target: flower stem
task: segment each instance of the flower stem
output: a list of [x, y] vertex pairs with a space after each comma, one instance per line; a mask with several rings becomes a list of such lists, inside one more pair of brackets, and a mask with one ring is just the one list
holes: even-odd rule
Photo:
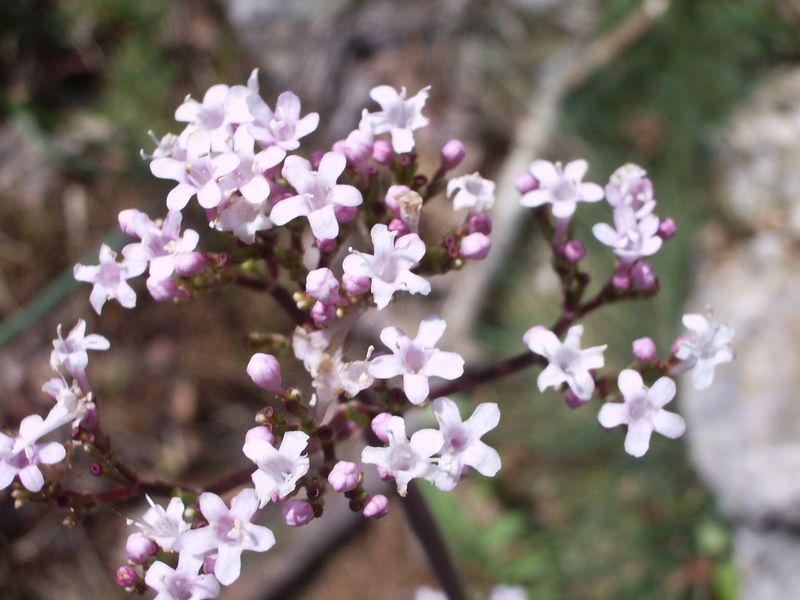
[[446, 543], [427, 504], [415, 483], [411, 482], [408, 487], [407, 497], [401, 499], [409, 524], [425, 551], [431, 566], [449, 600], [466, 600], [467, 596]]

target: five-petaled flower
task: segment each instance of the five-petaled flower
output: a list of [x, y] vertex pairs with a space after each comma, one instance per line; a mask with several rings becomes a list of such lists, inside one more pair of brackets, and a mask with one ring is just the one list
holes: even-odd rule
[[539, 187], [524, 194], [521, 199], [521, 205], [528, 207], [537, 207], [550, 203], [553, 216], [559, 219], [569, 219], [575, 211], [579, 202], [597, 202], [604, 197], [603, 188], [595, 183], [583, 183], [583, 178], [588, 168], [588, 163], [583, 159], [570, 162], [563, 166], [559, 163], [554, 163], [542, 160], [536, 160], [530, 166], [530, 172], [536, 178]]
[[265, 439], [260, 430], [264, 428], [257, 427], [248, 431], [242, 452], [259, 467], [251, 476], [261, 508], [270, 501], [285, 498], [295, 490], [298, 480], [308, 472], [310, 465], [309, 457], [304, 453], [310, 436], [300, 431], [289, 431], [284, 435], [279, 448], [275, 447]]
[[734, 336], [734, 330], [725, 323], [714, 324], [701, 314], [687, 314], [683, 316], [683, 325], [692, 332], [691, 336], [681, 342], [675, 356], [682, 361], [681, 369], [692, 368], [691, 380], [693, 387], [699, 390], [707, 389], [713, 381], [716, 366], [733, 360], [734, 354], [730, 346]]
[[390, 133], [394, 152], [401, 153], [411, 152], [414, 148], [414, 142], [413, 131], [428, 125], [428, 119], [421, 114], [429, 93], [430, 86], [423, 87], [417, 94], [410, 98], [406, 98], [406, 87], [401, 87], [400, 92], [387, 85], [383, 85], [373, 88], [370, 92], [370, 97], [381, 106], [382, 110], [371, 114], [365, 110], [362, 117], [362, 123], [366, 122], [371, 126], [375, 135]]
[[102, 308], [106, 301], [115, 299], [125, 308], [133, 308], [136, 304], [136, 294], [132, 287], [128, 284], [126, 280], [142, 274], [147, 267], [147, 262], [136, 260], [125, 259], [120, 262], [116, 261], [117, 254], [108, 246], [102, 243], [99, 254], [100, 265], [90, 266], [78, 264], [74, 266], [74, 276], [76, 280], [93, 284], [93, 288], [90, 294], [90, 303], [97, 313], [101, 314]]

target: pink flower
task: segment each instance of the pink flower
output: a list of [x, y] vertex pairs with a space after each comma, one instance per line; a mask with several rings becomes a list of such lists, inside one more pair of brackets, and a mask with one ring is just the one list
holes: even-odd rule
[[230, 231], [243, 243], [250, 245], [255, 242], [256, 232], [271, 229], [273, 225], [267, 214], [267, 200], [260, 203], [253, 203], [238, 194], [232, 194], [221, 202], [217, 207], [217, 216], [210, 224], [218, 231]]
[[605, 223], [595, 224], [592, 229], [593, 234], [602, 243], [613, 248], [614, 253], [625, 262], [631, 263], [642, 257], [653, 255], [661, 248], [663, 241], [658, 234], [660, 220], [656, 215], [648, 214], [638, 219], [632, 208], [623, 206], [614, 210], [614, 228]]
[[698, 314], [687, 314], [682, 317], [684, 326], [691, 331], [691, 335], [679, 344], [675, 356], [683, 362], [680, 366], [682, 370], [693, 368], [691, 379], [692, 384], [697, 390], [707, 389], [713, 381], [716, 366], [732, 361], [735, 356], [730, 346], [734, 336], [734, 330], [725, 323], [714, 324], [705, 316]]
[[184, 536], [184, 544], [181, 554], [188, 553], [198, 556], [216, 549], [217, 557], [214, 568], [214, 574], [222, 585], [230, 585], [239, 577], [241, 569], [241, 555], [243, 551], [263, 552], [268, 550], [276, 543], [271, 529], [251, 523], [252, 518], [258, 510], [259, 504], [255, 490], [246, 487], [234, 497], [229, 508], [218, 495], [207, 492], [200, 495], [199, 501], [200, 511], [210, 525], [187, 532]]
[[422, 277], [411, 272], [411, 268], [418, 264], [425, 253], [425, 243], [415, 234], [408, 234], [395, 241], [397, 233], [389, 231], [386, 225], [376, 223], [370, 232], [374, 248], [374, 254], [353, 251], [344, 259], [343, 268], [346, 274], [352, 277], [370, 278], [373, 298], [379, 310], [387, 306], [395, 292], [404, 291], [413, 294], [427, 295], [431, 290], [430, 283]]
[[252, 478], [261, 507], [265, 506], [274, 496], [278, 499], [286, 497], [296, 489], [297, 481], [309, 471], [310, 461], [307, 455], [303, 454], [308, 443], [309, 436], [301, 431], [289, 431], [284, 436], [279, 449], [275, 447], [260, 436], [248, 436], [243, 447], [244, 454], [257, 465], [258, 469], [253, 473]]
[[462, 422], [460, 413], [456, 404], [452, 400], [443, 397], [433, 401], [433, 411], [444, 439], [434, 483], [440, 490], [447, 491], [453, 489], [460, 479], [465, 466], [471, 466], [484, 476], [493, 477], [499, 470], [501, 466], [499, 454], [479, 439], [499, 423], [500, 413], [496, 403], [482, 403], [478, 405], [470, 418]]
[[606, 200], [615, 208], [627, 207], [633, 210], [637, 218], [641, 218], [650, 213], [654, 210], [656, 203], [653, 193], [653, 184], [646, 176], [646, 171], [637, 165], [629, 163], [620, 167], [614, 172], [605, 188]]
[[85, 335], [86, 327], [86, 322], [81, 318], [64, 339], [60, 323], [57, 328], [57, 338], [53, 340], [53, 348], [50, 358], [50, 364], [53, 370], [61, 373], [65, 371], [77, 381], [83, 392], [88, 393], [91, 389], [85, 371], [88, 365], [88, 350], [104, 351], [110, 347], [110, 342], [104, 337], [98, 334]]
[[248, 131], [263, 147], [276, 146], [286, 151], [296, 150], [300, 144], [299, 140], [316, 130], [319, 123], [319, 115], [315, 113], [310, 113], [300, 118], [301, 104], [299, 98], [292, 91], [286, 91], [279, 95], [276, 102], [276, 107], [273, 112], [260, 96], [252, 95], [247, 98], [247, 105], [253, 117], [253, 121], [248, 125]]
[[179, 256], [194, 251], [199, 241], [199, 234], [191, 229], [186, 229], [181, 236], [180, 229], [183, 215], [178, 211], [169, 211], [165, 219], [160, 223], [151, 221], [143, 212], [135, 216], [131, 214], [132, 209], [120, 214], [120, 220], [125, 213], [136, 221], [135, 235], [141, 239], [140, 243], [129, 244], [123, 248], [122, 253], [127, 260], [149, 263], [149, 272], [151, 276], [159, 280], [171, 277], [176, 269], [176, 261]]
[[76, 280], [93, 284], [93, 288], [90, 294], [90, 303], [97, 313], [101, 314], [102, 308], [106, 301], [114, 298], [125, 308], [133, 308], [136, 304], [136, 293], [126, 281], [143, 273], [147, 267], [147, 262], [125, 259], [120, 262], [116, 262], [116, 254], [106, 245], [102, 243], [99, 255], [100, 264], [95, 266], [88, 266], [80, 264], [75, 265], [73, 272]]
[[526, 332], [523, 339], [533, 353], [546, 357], [549, 365], [540, 373], [537, 382], [540, 392], [549, 387], [556, 388], [565, 382], [578, 398], [583, 401], [590, 399], [594, 391], [595, 385], [590, 370], [604, 367], [603, 351], [608, 347], [604, 345], [581, 350], [580, 341], [583, 331], [583, 325], [574, 325], [568, 331], [563, 344], [554, 333], [542, 326], [533, 327]]
[[253, 148], [255, 141], [244, 127], [239, 127], [233, 135], [233, 151], [240, 159], [237, 168], [220, 179], [220, 184], [226, 197], [237, 190], [250, 204], [259, 205], [265, 201], [270, 193], [270, 186], [265, 176], [266, 172], [281, 163], [286, 156], [286, 152], [278, 147], [272, 146], [255, 154]]
[[150, 497], [146, 495], [146, 500], [151, 506], [143, 515], [142, 522], [134, 522], [143, 534], [155, 542], [166, 551], [178, 551], [182, 549], [183, 535], [190, 529], [190, 524], [184, 520], [184, 503], [179, 497], [172, 497], [166, 509], [154, 502]]
[[282, 172], [283, 176], [299, 194], [280, 201], [271, 209], [270, 218], [275, 225], [283, 225], [300, 216], [307, 217], [315, 238], [320, 239], [332, 239], [338, 237], [339, 227], [334, 208], [335, 205], [354, 207], [360, 205], [363, 200], [360, 192], [353, 186], [336, 183], [346, 167], [346, 157], [338, 152], [328, 152], [321, 158], [318, 171], [313, 171], [309, 162], [299, 156], [291, 156], [286, 159]]
[[361, 458], [362, 462], [376, 465], [379, 470], [392, 475], [396, 481], [398, 493], [402, 496], [406, 496], [408, 483], [415, 478], [432, 479], [437, 471], [431, 457], [441, 449], [444, 443], [444, 439], [439, 431], [432, 429], [422, 429], [413, 434], [410, 440], [406, 437], [406, 428], [404, 418], [397, 416], [393, 416], [387, 425], [388, 448], [368, 447], [363, 449]]
[[679, 438], [685, 431], [685, 422], [679, 415], [663, 410], [664, 406], [674, 398], [676, 391], [675, 381], [667, 377], [661, 377], [649, 389], [644, 383], [639, 373], [631, 369], [622, 370], [618, 378], [618, 387], [624, 398], [624, 403], [607, 403], [601, 409], [598, 415], [599, 423], [606, 428], [612, 428], [621, 425], [627, 425], [628, 429], [625, 441], [625, 451], [635, 457], [641, 457], [648, 451], [652, 431], [656, 431], [669, 438]]
[[400, 330], [394, 327], [384, 328], [380, 335], [381, 341], [391, 350], [393, 354], [375, 357], [370, 361], [369, 372], [378, 379], [390, 379], [396, 376], [403, 375], [403, 385], [406, 396], [414, 404], [420, 404], [427, 399], [429, 391], [429, 377], [439, 377], [450, 380], [456, 379], [463, 374], [464, 360], [458, 353], [440, 351], [435, 346], [444, 333], [446, 326], [445, 320], [436, 316], [421, 321], [416, 338], [412, 340]]
[[367, 121], [372, 127], [374, 134], [391, 133], [392, 147], [396, 153], [404, 153], [411, 152], [414, 148], [414, 142], [413, 131], [427, 125], [429, 120], [421, 114], [429, 93], [430, 86], [425, 87], [414, 96], [406, 100], [406, 89], [402, 86], [399, 93], [389, 85], [382, 85], [374, 88], [370, 92], [370, 97], [381, 106], [382, 110], [374, 113], [369, 113], [365, 110], [362, 117], [362, 122]]
[[145, 583], [158, 593], [154, 600], [203, 600], [217, 598], [220, 593], [220, 586], [214, 575], [200, 574], [199, 570], [203, 563], [203, 559], [188, 553], [180, 553], [178, 564], [174, 569], [162, 561], [155, 561], [148, 570], [145, 576]]
[[521, 205], [528, 207], [537, 207], [550, 203], [553, 216], [559, 219], [567, 219], [571, 217], [576, 209], [578, 202], [596, 202], [602, 199], [604, 195], [602, 187], [593, 183], [583, 183], [583, 178], [588, 168], [588, 163], [584, 160], [575, 160], [562, 167], [561, 163], [554, 163], [542, 160], [536, 160], [530, 166], [530, 171], [538, 183], [538, 189], [526, 192], [521, 199]]
[[42, 444], [34, 443], [46, 433], [42, 417], [38, 415], [31, 415], [21, 420], [18, 436], [12, 437], [0, 432], [0, 489], [6, 489], [17, 475], [25, 488], [31, 492], [39, 492], [44, 484], [44, 477], [38, 466], [42, 464], [47, 465], [58, 463], [66, 457], [66, 450], [60, 443], [54, 442]]
[[479, 173], [475, 173], [451, 179], [447, 185], [447, 196], [452, 198], [454, 211], [465, 208], [469, 209], [470, 213], [477, 213], [486, 211], [494, 205], [495, 199], [494, 195], [495, 185], [493, 181], [480, 177]]

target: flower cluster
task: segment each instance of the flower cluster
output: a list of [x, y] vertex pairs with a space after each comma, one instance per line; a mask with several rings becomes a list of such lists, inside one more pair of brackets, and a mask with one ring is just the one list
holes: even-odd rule
[[[439, 167], [430, 177], [418, 172], [415, 134], [429, 123], [423, 112], [430, 88], [411, 96], [384, 85], [369, 92], [381, 110], [365, 108], [356, 128], [329, 148], [312, 152], [304, 145], [320, 123], [316, 112], [304, 115], [297, 95], [284, 91], [271, 106], [260, 96], [256, 71], [245, 85], [214, 85], [199, 102], [188, 96], [174, 114], [184, 130], [158, 138], [155, 150], [145, 157], [154, 176], [175, 182], [166, 196], [166, 215], [155, 220], [134, 207], [119, 213], [119, 228], [134, 240], [117, 253], [103, 244], [97, 265], [75, 265], [75, 279], [93, 284], [89, 300], [98, 315], [108, 299], [132, 309], [138, 300], [130, 280], [147, 271], [146, 288], [156, 301], [186, 301], [209, 290], [231, 285], [267, 294], [294, 320], [291, 332], [251, 332], [257, 350], [243, 369], [268, 398], [243, 438], [242, 452], [249, 461], [247, 470], [203, 487], [145, 481], [119, 461], [100, 425], [96, 402], [87, 374], [88, 350], [106, 350], [110, 343], [100, 335], [86, 335], [83, 320], [63, 339], [60, 326], [50, 361], [58, 375], [43, 387], [56, 403], [45, 419], [34, 414], [22, 420], [17, 435], [0, 434], [0, 489], [14, 484], [18, 496], [66, 505], [75, 520], [99, 503], [148, 493], [169, 496], [166, 508], [152, 500], [125, 544], [128, 562], [116, 571], [117, 583], [131, 591], [155, 590], [158, 599], [214, 598], [240, 577], [242, 552], [265, 552], [277, 543], [270, 528], [254, 523], [265, 505], [277, 504], [287, 526], [302, 527], [323, 516], [326, 493], [344, 494], [351, 510], [371, 519], [386, 515], [391, 503], [385, 492], [365, 485], [364, 465], [373, 465], [382, 479], [392, 479], [400, 497], [413, 493], [416, 478], [449, 492], [472, 470], [491, 478], [501, 470], [500, 454], [482, 439], [500, 424], [498, 403], [480, 403], [465, 420], [453, 395], [530, 365], [539, 365], [538, 390], [565, 388], [565, 401], [575, 409], [597, 396], [605, 402], [597, 417], [603, 428], [626, 426], [625, 451], [639, 458], [647, 451], [653, 431], [674, 439], [686, 429], [681, 417], [662, 408], [676, 396], [672, 375], [691, 370], [694, 386], [710, 386], [715, 367], [732, 359], [732, 330], [693, 313], [683, 319], [692, 336], [678, 338], [670, 355], [659, 359], [655, 343], [647, 337], [633, 342], [634, 367], [604, 375], [606, 344], [581, 349], [582, 317], [612, 302], [653, 296], [659, 286], [649, 258], [676, 232], [674, 222], [656, 217], [653, 185], [642, 168], [628, 164], [615, 171], [606, 187], [585, 181], [589, 166], [585, 159], [562, 164], [536, 159], [518, 180], [521, 201], [545, 235], [562, 288], [560, 319], [550, 328], [538, 324], [522, 336], [529, 351], [479, 372], [466, 372], [461, 354], [440, 348], [447, 325], [442, 317], [423, 318], [413, 338], [396, 326], [383, 327], [373, 345], [359, 347], [351, 331], [370, 310], [382, 311], [405, 294], [429, 295], [432, 276], [463, 268], [467, 261], [483, 259], [490, 253], [495, 184], [477, 173], [448, 176], [465, 159], [465, 145], [454, 139], [441, 146]], [[581, 203], [604, 200], [612, 207], [614, 226], [597, 223], [592, 232], [617, 258], [614, 273], [592, 298], [584, 298], [591, 278], [580, 266], [587, 247], [573, 236], [572, 220]], [[119, 486], [94, 494], [74, 493], [39, 468], [71, 459], [64, 445], [40, 439], [71, 422], [73, 446], [93, 456], [91, 472]], [[428, 234], [426, 206], [439, 195], [450, 199], [455, 223], [436, 239]], [[199, 232], [182, 228], [185, 210], [194, 209], [208, 221], [218, 252], [204, 251]], [[358, 462], [339, 458], [341, 443], [360, 433], [367, 439]], [[491, 597], [520, 597], [518, 589], [499, 587]], [[304, 369], [282, 370], [282, 364], [294, 360]]]

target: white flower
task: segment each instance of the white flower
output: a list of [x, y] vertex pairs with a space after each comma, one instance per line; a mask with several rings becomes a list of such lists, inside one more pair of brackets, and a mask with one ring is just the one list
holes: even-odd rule
[[404, 418], [397, 416], [392, 416], [386, 426], [386, 433], [388, 440], [388, 447], [367, 447], [363, 449], [361, 459], [364, 463], [376, 465], [380, 472], [392, 475], [396, 481], [398, 493], [402, 496], [406, 496], [408, 483], [415, 478], [433, 479], [436, 469], [431, 457], [442, 449], [444, 438], [439, 431], [432, 429], [423, 429], [416, 432], [412, 435], [410, 441], [406, 436], [406, 428]]
[[222, 585], [230, 585], [239, 578], [241, 567], [241, 552], [246, 551], [263, 552], [269, 550], [275, 543], [275, 538], [271, 530], [266, 527], [253, 524], [251, 520], [260, 506], [255, 491], [250, 488], [245, 488], [234, 497], [229, 509], [218, 495], [207, 492], [200, 495], [199, 500], [200, 511], [208, 522], [208, 526], [191, 530], [184, 535], [182, 553], [190, 553], [197, 556], [215, 549], [217, 556], [213, 573]]
[[238, 194], [232, 194], [218, 205], [216, 218], [209, 224], [219, 231], [230, 231], [243, 243], [250, 245], [255, 242], [256, 232], [271, 229], [273, 225], [267, 214], [267, 201], [255, 204], [250, 202]]
[[247, 436], [242, 452], [257, 465], [258, 469], [253, 473], [252, 478], [261, 508], [271, 500], [285, 498], [296, 489], [297, 481], [308, 472], [310, 465], [309, 457], [303, 454], [308, 443], [309, 437], [306, 433], [299, 431], [289, 431], [283, 437], [280, 447], [277, 449], [260, 435]]
[[421, 114], [429, 93], [430, 86], [423, 87], [414, 97], [406, 99], [406, 87], [401, 87], [399, 94], [393, 87], [386, 85], [374, 87], [370, 92], [370, 97], [376, 102], [381, 105], [382, 111], [370, 113], [365, 110], [362, 117], [362, 123], [367, 122], [372, 128], [374, 134], [390, 133], [394, 152], [403, 153], [411, 152], [414, 148], [414, 142], [413, 131], [427, 125], [429, 120]]
[[327, 408], [342, 394], [349, 398], [353, 398], [361, 391], [370, 387], [374, 380], [366, 360], [348, 362], [342, 361], [342, 348], [333, 354], [322, 353], [314, 368], [312, 384], [315, 392], [309, 404], [315, 408], [316, 415], [319, 421], [324, 418]]
[[569, 219], [575, 211], [578, 202], [596, 202], [602, 199], [604, 195], [602, 187], [593, 183], [583, 183], [582, 180], [588, 168], [588, 163], [584, 160], [575, 160], [562, 167], [561, 163], [554, 163], [542, 160], [536, 160], [530, 166], [529, 170], [538, 182], [538, 188], [524, 194], [521, 199], [521, 205], [528, 207], [536, 207], [546, 204], [551, 204], [552, 214], [558, 219]]
[[443, 397], [433, 401], [433, 410], [444, 439], [434, 483], [440, 490], [447, 491], [453, 489], [460, 479], [465, 466], [471, 466], [484, 476], [493, 477], [499, 471], [501, 464], [499, 453], [479, 439], [499, 423], [500, 413], [496, 403], [482, 403], [477, 406], [471, 417], [462, 422], [460, 413], [456, 404], [450, 399]]
[[556, 388], [565, 382], [576, 396], [582, 400], [591, 399], [595, 386], [590, 370], [603, 367], [604, 363], [603, 353], [607, 345], [597, 346], [582, 350], [579, 343], [583, 332], [583, 325], [574, 325], [568, 331], [563, 344], [555, 334], [542, 326], [533, 327], [526, 332], [523, 339], [533, 353], [546, 357], [549, 365], [540, 373], [537, 383], [540, 392], [549, 387]]
[[641, 218], [650, 213], [654, 210], [656, 203], [653, 193], [653, 184], [646, 176], [646, 171], [637, 165], [628, 163], [619, 168], [614, 172], [605, 188], [606, 199], [613, 208], [628, 207], [634, 211], [637, 218]]
[[57, 463], [65, 459], [66, 453], [64, 446], [56, 442], [38, 444], [34, 443], [46, 433], [42, 417], [38, 415], [30, 415], [22, 420], [19, 427], [19, 435], [12, 437], [0, 432], [0, 490], [9, 486], [17, 475], [23, 486], [31, 492], [39, 492], [44, 484], [44, 477], [38, 466], [42, 464], [48, 465]]
[[444, 333], [446, 322], [441, 317], [432, 317], [421, 321], [416, 338], [412, 340], [396, 327], [385, 327], [380, 334], [381, 341], [391, 350], [393, 354], [375, 357], [370, 362], [369, 371], [375, 377], [381, 379], [389, 379], [402, 374], [404, 391], [410, 402], [419, 405], [427, 399], [429, 391], [428, 377], [439, 377], [450, 380], [456, 379], [463, 374], [464, 360], [458, 353], [440, 351], [434, 347]]
[[300, 118], [301, 106], [300, 101], [296, 94], [287, 90], [278, 96], [274, 113], [259, 95], [252, 95], [247, 98], [247, 106], [254, 119], [248, 126], [248, 131], [263, 147], [276, 146], [286, 151], [296, 150], [300, 144], [299, 139], [306, 136], [315, 131], [319, 123], [319, 113], [310, 113]]
[[334, 209], [335, 205], [350, 207], [355, 207], [361, 204], [363, 200], [361, 193], [353, 186], [336, 183], [346, 167], [346, 159], [343, 154], [336, 152], [328, 152], [322, 158], [317, 171], [313, 171], [310, 162], [298, 156], [291, 156], [286, 159], [282, 172], [283, 176], [299, 194], [277, 202], [270, 213], [270, 218], [275, 225], [283, 225], [300, 216], [307, 217], [314, 237], [321, 240], [337, 238], [339, 231], [339, 226]]
[[75, 280], [94, 284], [90, 296], [90, 303], [97, 313], [101, 314], [102, 308], [106, 301], [115, 299], [125, 308], [133, 308], [136, 304], [136, 294], [132, 287], [127, 283], [127, 279], [138, 276], [144, 272], [147, 267], [147, 262], [125, 259], [118, 263], [116, 259], [117, 254], [106, 245], [102, 243], [99, 255], [100, 264], [92, 266], [76, 264], [73, 271]]
[[424, 242], [415, 234], [407, 234], [396, 240], [397, 231], [389, 231], [385, 224], [375, 224], [370, 232], [374, 248], [374, 254], [352, 251], [343, 261], [343, 271], [350, 276], [367, 278], [371, 279], [371, 291], [378, 310], [386, 307], [396, 291], [405, 291], [410, 293], [427, 295], [431, 290], [430, 283], [422, 277], [411, 272], [410, 269], [419, 263], [426, 251]]
[[693, 369], [691, 378], [692, 386], [699, 390], [708, 388], [713, 381], [716, 366], [733, 360], [734, 354], [730, 346], [734, 336], [734, 330], [726, 324], [722, 323], [714, 325], [705, 316], [698, 314], [687, 314], [683, 316], [683, 325], [692, 332], [691, 337], [681, 343], [676, 354], [677, 358], [683, 361], [683, 367]]
[[204, 600], [218, 597], [220, 593], [220, 586], [214, 575], [200, 574], [199, 570], [203, 563], [203, 558], [187, 553], [180, 553], [177, 567], [174, 569], [162, 561], [155, 561], [145, 574], [145, 583], [158, 593], [154, 600]]
[[45, 419], [43, 426], [44, 431], [48, 433], [72, 421], [74, 428], [78, 426], [86, 413], [86, 404], [92, 400], [91, 392], [85, 395], [75, 380], [72, 386], [67, 385], [66, 381], [60, 377], [51, 379], [43, 385], [42, 390], [53, 398], [56, 402]]
[[171, 498], [166, 510], [152, 500], [149, 496], [145, 496], [150, 507], [142, 517], [142, 522], [133, 522], [146, 536], [154, 541], [163, 549], [167, 551], [179, 551], [182, 547], [182, 537], [190, 528], [190, 524], [184, 520], [184, 503], [180, 498], [176, 497]]
[[452, 198], [454, 211], [467, 207], [471, 213], [483, 212], [491, 208], [495, 202], [494, 192], [496, 184], [492, 181], [481, 177], [478, 173], [450, 179], [447, 186], [447, 196]]
[[628, 206], [621, 206], [613, 211], [614, 227], [604, 223], [595, 224], [592, 229], [593, 234], [602, 243], [611, 247], [617, 256], [630, 264], [640, 258], [653, 255], [661, 248], [663, 241], [658, 234], [660, 221], [659, 217], [653, 214], [647, 214], [640, 218], [636, 216], [634, 209]]
[[239, 127], [233, 135], [233, 151], [239, 158], [239, 163], [235, 170], [220, 178], [220, 185], [226, 197], [237, 190], [249, 202], [256, 205], [262, 204], [270, 194], [269, 184], [263, 173], [275, 167], [286, 157], [286, 151], [276, 146], [272, 146], [257, 153], [254, 152], [254, 140], [244, 127]]
[[130, 214], [131, 220], [137, 222], [136, 233], [142, 242], [129, 244], [123, 248], [122, 253], [127, 260], [149, 263], [149, 274], [159, 280], [171, 277], [175, 270], [175, 261], [179, 255], [195, 250], [199, 240], [199, 234], [191, 229], [186, 229], [181, 236], [182, 213], [178, 211], [169, 211], [162, 223], [154, 222], [145, 214], [134, 211], [137, 215]]
[[57, 337], [53, 342], [53, 348], [50, 358], [51, 369], [61, 373], [64, 371], [76, 380], [85, 393], [91, 390], [85, 371], [88, 364], [88, 350], [104, 351], [110, 347], [110, 342], [104, 337], [98, 334], [85, 335], [86, 327], [86, 322], [81, 318], [64, 339], [60, 323], [57, 328]]
[[661, 377], [649, 389], [644, 383], [639, 373], [631, 368], [621, 372], [618, 378], [618, 387], [624, 398], [624, 403], [607, 403], [601, 409], [598, 415], [599, 423], [606, 428], [611, 428], [625, 424], [628, 428], [625, 443], [625, 451], [635, 457], [641, 457], [648, 451], [652, 431], [656, 431], [669, 438], [679, 438], [685, 431], [685, 422], [679, 415], [663, 410], [664, 406], [672, 400], [676, 392], [675, 382], [667, 377]]
[[214, 208], [223, 200], [223, 193], [219, 181], [221, 177], [230, 173], [238, 167], [240, 159], [235, 153], [229, 151], [221, 152], [212, 152], [210, 135], [204, 130], [196, 130], [189, 135], [187, 140], [186, 157], [183, 161], [169, 157], [157, 158], [150, 163], [151, 172], [158, 178], [171, 179], [178, 183], [167, 196], [167, 205], [170, 210], [182, 210], [193, 196], [197, 195], [198, 202], [204, 208]]

